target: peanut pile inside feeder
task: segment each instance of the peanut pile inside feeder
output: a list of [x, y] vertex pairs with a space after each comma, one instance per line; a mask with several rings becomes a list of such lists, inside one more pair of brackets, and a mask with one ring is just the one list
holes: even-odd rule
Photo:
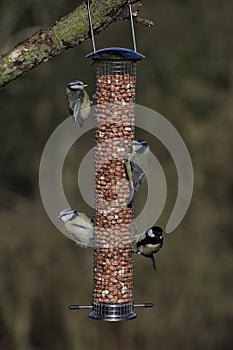
[[108, 62], [104, 61], [99, 63], [97, 67], [96, 113], [96, 140], [95, 163], [96, 186], [95, 193], [95, 241], [94, 264], [94, 302], [101, 303], [124, 303], [132, 301], [133, 278], [132, 274], [133, 268], [131, 245], [134, 232], [132, 223], [133, 217], [133, 209], [127, 207], [127, 200], [130, 194], [130, 190], [125, 171], [124, 161], [128, 150], [135, 135], [134, 130], [135, 74], [135, 63], [114, 61]]

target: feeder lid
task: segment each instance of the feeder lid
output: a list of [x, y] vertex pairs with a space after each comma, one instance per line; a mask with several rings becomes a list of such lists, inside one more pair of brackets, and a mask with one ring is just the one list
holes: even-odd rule
[[117, 47], [112, 47], [108, 48], [104, 48], [91, 53], [87, 55], [86, 54], [86, 58], [91, 58], [95, 60], [102, 60], [100, 59], [107, 60], [123, 59], [130, 60], [140, 60], [144, 58], [145, 58], [145, 56], [135, 51], [129, 49]]

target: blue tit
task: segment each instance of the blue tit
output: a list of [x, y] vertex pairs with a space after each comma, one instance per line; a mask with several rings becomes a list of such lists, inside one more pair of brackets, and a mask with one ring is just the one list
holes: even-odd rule
[[150, 156], [150, 148], [147, 141], [139, 139], [132, 142], [132, 146], [129, 149], [126, 154], [125, 166], [127, 177], [129, 181], [131, 191], [127, 203], [127, 207], [131, 207], [134, 196], [139, 187], [143, 182], [149, 170]]
[[154, 270], [156, 270], [156, 266], [153, 254], [157, 253], [161, 248], [163, 245], [163, 229], [157, 226], [155, 226], [150, 228], [142, 235], [143, 236], [137, 237], [133, 243], [133, 247], [132, 251], [135, 253], [142, 255], [151, 259], [152, 261], [153, 266]]
[[90, 218], [88, 218], [84, 213], [80, 213], [74, 209], [68, 208], [63, 210], [59, 214], [58, 218], [60, 218], [64, 224], [67, 231], [67, 237], [73, 240], [79, 245], [82, 247], [93, 246], [94, 246], [93, 241], [93, 224]]
[[83, 127], [84, 122], [88, 117], [90, 113], [90, 102], [89, 97], [85, 89], [88, 86], [79, 80], [74, 80], [67, 85], [66, 90], [67, 101], [70, 114], [76, 124], [77, 120], [78, 122], [80, 127]]

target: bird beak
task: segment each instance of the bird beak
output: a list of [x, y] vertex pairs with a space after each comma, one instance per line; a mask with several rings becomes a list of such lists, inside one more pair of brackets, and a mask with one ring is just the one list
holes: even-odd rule
[[84, 88], [88, 86], [87, 84], [84, 84]]

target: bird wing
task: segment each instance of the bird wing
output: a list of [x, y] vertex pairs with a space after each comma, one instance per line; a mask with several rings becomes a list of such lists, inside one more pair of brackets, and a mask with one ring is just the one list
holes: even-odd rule
[[84, 95], [83, 91], [80, 91], [79, 93], [79, 97], [75, 100], [74, 104], [73, 117], [75, 123], [77, 120], [81, 128], [83, 125], [83, 120], [80, 115], [80, 111], [82, 103], [83, 103]]
[[135, 191], [137, 191], [140, 185], [141, 185], [145, 178], [145, 174], [141, 168], [136, 163], [131, 161], [131, 167], [134, 181], [134, 185]]
[[78, 120], [80, 123], [79, 117], [80, 109], [83, 102], [84, 96], [84, 91], [80, 89], [81, 90], [69, 91], [67, 93], [67, 101], [69, 110], [71, 115], [75, 122]]
[[72, 222], [72, 226], [75, 227], [79, 228], [80, 229], [87, 229], [87, 226], [81, 224], [73, 223]]
[[79, 223], [74, 223], [74, 225], [78, 225], [77, 226], [80, 230], [84, 230], [85, 234], [86, 234], [85, 237], [86, 238], [88, 242], [88, 246], [92, 246], [93, 248], [94, 244], [93, 229], [93, 225], [92, 220], [83, 213], [79, 213]]
[[80, 110], [78, 114], [77, 119], [79, 123], [80, 127], [83, 127], [85, 119], [87, 119], [90, 113], [90, 102], [89, 97], [86, 91], [84, 90], [83, 100], [81, 106], [80, 105]]
[[70, 235], [75, 242], [80, 246], [83, 247], [88, 247], [86, 246], [93, 247], [94, 245], [93, 233], [93, 229], [91, 226], [90, 228], [86, 225], [79, 224], [75, 223], [73, 223], [72, 222], [71, 227], [73, 227], [72, 232], [70, 232]]
[[141, 168], [134, 162], [132, 161], [130, 161], [131, 172], [132, 174], [132, 179], [129, 179], [131, 188], [131, 190], [127, 203], [127, 207], [131, 207], [131, 206], [134, 196], [135, 193], [143, 182], [145, 178], [145, 175]]

